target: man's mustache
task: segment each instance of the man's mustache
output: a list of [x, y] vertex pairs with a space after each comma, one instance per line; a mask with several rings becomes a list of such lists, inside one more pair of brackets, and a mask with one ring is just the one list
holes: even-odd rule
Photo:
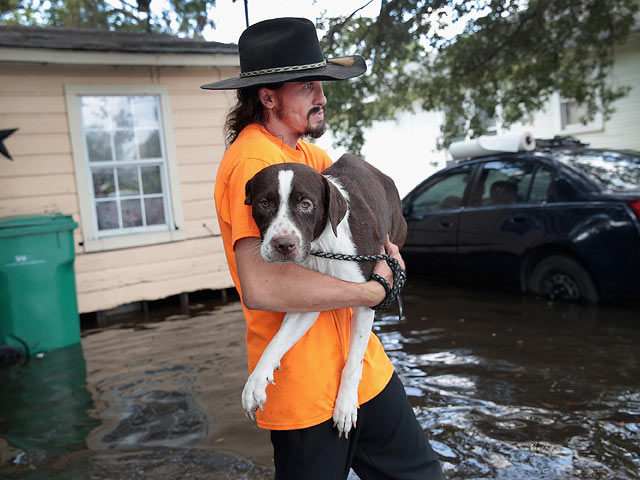
[[307, 119], [309, 119], [311, 116], [312, 115], [316, 113], [322, 112], [326, 111], [324, 107], [317, 106], [319, 107], [314, 107], [308, 111]]

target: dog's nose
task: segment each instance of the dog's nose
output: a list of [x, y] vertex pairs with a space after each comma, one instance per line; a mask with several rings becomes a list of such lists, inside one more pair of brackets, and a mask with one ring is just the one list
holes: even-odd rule
[[296, 245], [295, 239], [290, 237], [280, 237], [273, 240], [274, 247], [283, 255], [288, 255], [295, 249]]

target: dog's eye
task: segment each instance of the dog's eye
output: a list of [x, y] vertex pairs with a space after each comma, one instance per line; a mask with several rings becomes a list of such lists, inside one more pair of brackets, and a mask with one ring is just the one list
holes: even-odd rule
[[265, 209], [269, 208], [270, 204], [271, 203], [267, 200], [261, 200], [259, 203], [260, 206]]
[[304, 200], [300, 202], [300, 206], [301, 210], [305, 211], [309, 211], [312, 207], [313, 205], [311, 201], [307, 200]]

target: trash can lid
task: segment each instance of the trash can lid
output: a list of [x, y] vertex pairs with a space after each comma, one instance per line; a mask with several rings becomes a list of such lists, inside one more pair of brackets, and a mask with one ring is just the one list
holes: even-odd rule
[[0, 237], [37, 233], [44, 233], [68, 230], [73, 230], [78, 226], [71, 216], [57, 212], [49, 214], [19, 215], [0, 218]]

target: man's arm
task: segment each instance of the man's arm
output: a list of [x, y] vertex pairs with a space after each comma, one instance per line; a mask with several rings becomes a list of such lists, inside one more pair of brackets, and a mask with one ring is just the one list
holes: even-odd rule
[[[236, 242], [235, 247], [236, 260], [244, 304], [249, 309], [283, 312], [314, 312], [346, 307], [375, 306], [385, 298], [384, 288], [376, 281], [369, 281], [362, 283], [347, 282], [303, 267], [292, 263], [267, 263], [260, 255], [260, 238], [245, 238]], [[393, 275], [385, 261], [378, 261], [373, 271], [384, 277], [392, 285]], [[399, 260], [404, 268], [397, 246], [387, 241], [385, 247], [390, 255]]]

